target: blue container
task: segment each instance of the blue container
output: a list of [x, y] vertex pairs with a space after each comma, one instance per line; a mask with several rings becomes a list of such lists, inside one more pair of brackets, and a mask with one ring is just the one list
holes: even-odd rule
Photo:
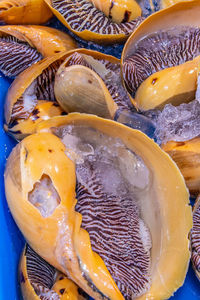
[[[1, 178], [0, 179], [0, 228], [1, 232], [0, 253], [1, 270], [0, 275], [0, 300], [20, 300], [21, 298], [18, 282], [18, 262], [25, 242], [14, 221], [13, 220], [8, 208], [5, 197], [4, 188], [4, 181], [3, 176], [6, 160], [13, 146], [15, 146], [13, 139], [6, 134], [3, 129], [3, 109], [5, 97], [11, 81], [1, 75], [0, 80], [0, 103], [1, 107], [0, 118], [0, 174]], [[178, 300], [195, 300], [200, 299], [200, 284], [195, 276], [191, 267], [191, 265], [184, 284], [171, 299]], [[97, 46], [95, 50], [98, 50]], [[121, 47], [119, 53], [121, 52]]]

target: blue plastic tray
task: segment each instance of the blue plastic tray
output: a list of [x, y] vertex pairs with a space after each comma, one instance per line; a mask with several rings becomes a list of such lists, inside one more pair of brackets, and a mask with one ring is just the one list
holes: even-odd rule
[[[12, 148], [15, 144], [14, 140], [5, 133], [3, 129], [3, 109], [5, 97], [11, 81], [1, 75], [0, 76], [0, 105], [1, 109], [0, 118], [0, 185], [0, 229], [1, 233], [0, 252], [0, 300], [17, 300], [21, 299], [20, 291], [17, 278], [18, 272], [18, 263], [21, 252], [25, 242], [15, 223], [14, 222], [7, 206], [4, 191], [4, 181], [3, 176], [6, 160]], [[200, 283], [195, 276], [191, 267], [191, 265], [184, 284], [171, 299], [176, 300], [193, 300], [200, 299]], [[122, 47], [117, 49], [115, 46], [114, 51], [110, 47], [106, 49], [106, 53], [119, 54], [121, 51]], [[98, 50], [98, 48], [91, 46], [91, 48]]]

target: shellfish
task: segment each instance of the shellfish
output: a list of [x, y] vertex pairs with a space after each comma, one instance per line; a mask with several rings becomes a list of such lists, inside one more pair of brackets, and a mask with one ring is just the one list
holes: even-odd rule
[[[129, 22], [126, 22], [128, 16], [124, 15], [124, 23], [116, 23], [111, 20], [107, 18], [105, 14], [93, 5], [90, 1], [84, 0], [76, 0], [75, 2], [72, 0], [44, 0], [52, 11], [64, 25], [74, 33], [80, 37], [86, 40], [90, 40], [99, 43], [107, 43], [120, 42], [126, 40], [133, 30], [142, 22], [143, 18], [139, 17]], [[137, 3], [133, 0], [133, 8], [137, 7], [138, 12], [140, 16], [140, 10]], [[118, 15], [121, 19], [121, 14], [117, 12], [114, 16]], [[110, 7], [112, 10], [112, 3]]]
[[78, 0], [75, 1], [71, 0], [44, 0], [52, 11], [65, 26], [78, 36], [86, 40], [90, 40], [99, 43], [106, 43], [121, 42], [127, 39], [128, 37], [143, 20], [148, 15], [156, 11], [170, 6], [180, 1], [181, 0], [171, 0], [149, 1], [121, 0]]
[[176, 142], [172, 141], [168, 142], [167, 143], [162, 145], [162, 149], [169, 154], [176, 163], [178, 166], [180, 170], [183, 175], [187, 185], [192, 195], [197, 195], [200, 191], [200, 137], [193, 138], [195, 139], [182, 142]]
[[0, 23], [7, 24], [42, 24], [46, 22], [52, 17], [52, 13], [50, 9], [48, 7], [43, 0], [1, 0], [0, 3]]
[[124, 82], [133, 99], [134, 104], [141, 110], [146, 110], [158, 107], [162, 107], [167, 103], [181, 104], [181, 102], [193, 100], [194, 98], [198, 72], [199, 59], [200, 51], [199, 53], [200, 34], [199, 21], [200, 5], [199, 1], [190, 1], [176, 4], [172, 7], [163, 10], [152, 15], [146, 19], [130, 37], [125, 46], [122, 55], [122, 65]]
[[[70, 114], [65, 117], [55, 117], [48, 121], [41, 122], [38, 126], [38, 133], [27, 137], [14, 148], [8, 160], [5, 175], [5, 186], [7, 200], [11, 211], [16, 222], [33, 249], [51, 264], [69, 275], [83, 289], [96, 299], [131, 299], [137, 295], [142, 299], [166, 299], [182, 284], [187, 270], [190, 255], [189, 248], [188, 233], [192, 226], [192, 218], [191, 209], [188, 204], [188, 194], [182, 177], [178, 169], [169, 157], [151, 140], [142, 133], [112, 121], [99, 118], [91, 115]], [[166, 190], [166, 171], [168, 175]]]
[[[38, 98], [39, 99], [56, 102], [54, 91], [54, 84], [56, 72], [58, 71], [58, 75], [57, 76], [59, 85], [57, 89], [58, 90], [60, 103], [64, 101], [60, 100], [60, 94], [59, 89], [63, 93], [64, 86], [68, 83], [62, 73], [69, 67], [73, 65], [79, 65], [88, 66], [103, 77], [107, 86], [103, 90], [109, 99], [109, 108], [111, 117], [113, 117], [116, 109], [119, 107], [127, 108], [132, 105], [127, 94], [122, 85], [120, 75], [120, 64], [118, 59], [112, 56], [103, 54], [99, 52], [83, 49], [76, 49], [65, 53], [61, 53], [53, 57], [40, 62], [32, 66], [16, 78], [8, 92], [5, 107], [5, 117], [6, 123], [5, 127], [11, 135], [18, 139], [24, 138], [24, 135], [22, 121], [27, 119], [36, 106]], [[17, 123], [20, 118], [21, 126], [20, 124], [21, 130], [17, 129], [16, 134], [12, 126]], [[71, 111], [68, 103], [68, 107], [67, 111]], [[115, 85], [113, 80], [115, 75]], [[67, 105], [61, 105], [66, 108]], [[63, 94], [62, 98], [66, 98]], [[89, 110], [89, 105], [86, 106]], [[97, 79], [101, 81], [101, 78]], [[98, 113], [96, 109], [95, 113]], [[58, 70], [60, 66], [60, 71]], [[107, 112], [107, 117], [109, 116]]]
[[[138, 129], [152, 137], [155, 130], [155, 125], [150, 119], [137, 113], [131, 103], [127, 93], [123, 87], [119, 71], [119, 66], [118, 62], [106, 63], [105, 65], [101, 62], [93, 60], [89, 56], [78, 53], [74, 53], [73, 63], [72, 62], [72, 58], [68, 58], [59, 68], [56, 74], [54, 89], [56, 99], [65, 112], [78, 112], [95, 114], [95, 115], [106, 118], [113, 119], [132, 128]], [[82, 65], [72, 65], [74, 63]]]
[[190, 237], [191, 241], [191, 251], [192, 253], [191, 258], [192, 264], [196, 274], [197, 277], [200, 281], [200, 251], [199, 247], [200, 239], [200, 227], [199, 222], [200, 224], [200, 200], [199, 196], [198, 196], [194, 205], [193, 210], [193, 227], [191, 231]]
[[89, 296], [75, 284], [63, 274], [58, 271], [44, 260], [40, 257], [37, 254], [28, 244], [26, 244], [22, 254], [19, 266], [19, 276], [21, 289], [24, 300], [38, 300], [42, 298], [40, 297], [45, 297], [46, 300], [54, 299], [55, 300], [62, 300], [66, 299], [75, 300], [80, 300], [89, 299]]
[[54, 55], [57, 53], [70, 50], [76, 48], [76, 44], [72, 38], [68, 35], [58, 30], [52, 28], [41, 26], [18, 26], [13, 25], [9, 26], [1, 26], [0, 31], [0, 69], [6, 76], [10, 76], [12, 77], [16, 76], [27, 68], [31, 65], [45, 57]]
[[[200, 5], [200, 1], [192, 1], [178, 4], [172, 7], [159, 12], [146, 19], [130, 38], [127, 43], [122, 54], [123, 72], [126, 87], [134, 99], [132, 100], [136, 107], [144, 112], [153, 109], [157, 109], [158, 117], [156, 120], [156, 137], [159, 139], [163, 149], [171, 156], [178, 165], [183, 174], [191, 194], [195, 194], [199, 193], [198, 163], [199, 159], [198, 142], [198, 138], [192, 139], [199, 135], [198, 125], [198, 114], [200, 106], [197, 100], [194, 100], [197, 88], [200, 62], [199, 50], [200, 38], [200, 25], [199, 21]], [[146, 115], [151, 112], [145, 112]], [[161, 114], [158, 110], [162, 110]]]
[[[117, 109], [131, 109], [132, 105], [128, 95], [122, 84], [120, 73], [120, 65], [119, 60], [111, 56], [107, 56], [97, 52], [86, 51], [76, 51], [66, 58], [63, 64], [59, 68], [55, 77], [55, 87], [54, 85], [55, 96], [58, 102], [65, 111], [70, 112], [78, 112], [93, 113], [101, 117], [113, 118]], [[94, 85], [98, 89], [94, 92]], [[98, 100], [93, 98], [98, 95]], [[83, 93], [84, 89], [87, 93]]]
[[108, 118], [113, 118], [115, 114], [117, 107], [106, 87], [102, 79], [95, 72], [84, 66], [80, 65], [76, 65], [63, 69], [60, 67], [56, 75], [54, 88], [55, 90], [55, 96], [58, 102], [65, 111], [70, 112], [78, 112], [89, 113], [97, 115], [101, 117]]
[[113, 0], [115, 1], [107, 0], [89, 0], [95, 7], [104, 13], [106, 17], [110, 18], [113, 22], [119, 23], [128, 22], [140, 16], [141, 16], [142, 12], [140, 7], [137, 1], [125, 0], [126, 1], [120, 0]]
[[32, 111], [22, 118], [18, 118], [14, 119], [10, 122], [8, 128], [5, 124], [4, 129], [9, 132], [10, 135], [14, 134], [16, 140], [19, 140], [26, 136], [31, 134], [35, 132], [35, 127], [36, 129], [37, 124], [43, 120], [46, 120], [54, 116], [57, 116], [65, 114], [64, 112], [56, 102], [47, 101], [43, 100], [38, 100], [36, 105]]

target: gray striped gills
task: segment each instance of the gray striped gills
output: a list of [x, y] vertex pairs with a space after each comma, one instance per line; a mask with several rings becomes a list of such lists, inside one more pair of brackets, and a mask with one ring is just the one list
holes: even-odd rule
[[44, 69], [42, 73], [36, 78], [36, 95], [37, 99], [41, 99], [51, 101], [56, 101], [54, 92], [54, 88], [55, 76], [57, 71], [63, 60], [59, 59], [61, 60], [56, 61], [49, 66], [48, 68]]
[[26, 259], [27, 274], [30, 282], [33, 287], [35, 292], [39, 297], [42, 300], [48, 300], [50, 299], [55, 300], [59, 300], [60, 298], [57, 293], [52, 290], [51, 289], [54, 283], [55, 275], [56, 275], [56, 271], [54, 267], [50, 265], [44, 260], [28, 245], [26, 245], [25, 253]]
[[115, 64], [103, 59], [95, 59], [105, 66], [106, 69], [110, 70], [110, 76], [106, 78], [101, 76], [101, 73], [97, 71], [99, 70], [93, 68], [92, 65], [84, 58], [88, 55], [82, 55], [81, 53], [75, 52], [71, 57], [68, 62], [68, 66], [75, 65], [82, 65], [87, 67], [96, 72], [101, 78], [104, 82], [110, 93], [114, 101], [118, 106], [119, 108], [128, 109], [132, 106], [128, 95], [126, 91], [122, 85], [121, 78], [120, 68], [120, 64]]
[[[141, 238], [141, 229], [149, 232], [139, 215], [139, 210], [136, 204], [136, 200], [132, 197], [128, 196], [115, 195], [105, 192], [99, 175], [98, 164], [102, 164], [98, 156], [97, 163], [85, 161], [83, 165], [78, 164], [76, 167], [77, 181], [76, 191], [78, 200], [75, 208], [82, 216], [82, 227], [89, 233], [93, 251], [99, 254], [111, 274], [112, 277], [126, 300], [130, 300], [144, 293], [150, 286], [150, 266], [151, 262], [149, 249], [145, 247]], [[111, 179], [107, 178], [108, 183]]]
[[157, 72], [163, 69], [179, 65], [183, 63], [193, 59], [200, 54], [200, 28], [184, 27], [177, 28], [173, 28], [168, 31], [161, 31], [148, 36], [143, 39], [136, 44], [133, 51], [130, 56], [125, 59], [123, 63], [123, 75], [127, 88], [134, 98], [134, 96], [136, 91], [142, 82], [146, 79], [152, 74]]
[[28, 43], [20, 41], [18, 39], [11, 37], [2, 37], [4, 38], [0, 38], [0, 70], [5, 76], [14, 77], [36, 62], [42, 59], [42, 55], [34, 48], [31, 47]]
[[198, 205], [193, 214], [193, 227], [191, 231], [191, 242], [192, 254], [191, 258], [193, 265], [197, 272], [200, 272], [200, 203], [199, 201]]
[[94, 7], [93, 4], [86, 0], [52, 0], [52, 7], [58, 11], [65, 19], [66, 21], [73, 30], [79, 32], [86, 30], [99, 34], [106, 34], [110, 35], [119, 34], [124, 34], [128, 36], [141, 22], [144, 19], [140, 17], [132, 21], [124, 23], [116, 24], [118, 23], [113, 23], [110, 19], [105, 16], [103, 12]]

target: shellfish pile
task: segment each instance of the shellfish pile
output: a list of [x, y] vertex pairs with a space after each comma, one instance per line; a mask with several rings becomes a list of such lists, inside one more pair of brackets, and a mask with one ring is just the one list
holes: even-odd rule
[[[6, 199], [12, 215], [27, 243], [23, 251], [19, 265], [19, 276], [22, 295], [24, 300], [41, 299], [106, 299], [110, 300], [153, 299], [168, 299], [184, 282], [191, 259], [195, 273], [200, 279], [200, 201], [198, 195], [200, 191], [200, 153], [199, 148], [200, 124], [200, 1], [161, 0], [157, 1], [115, 0], [1, 0], [0, 8], [0, 72], [12, 81], [5, 100], [4, 115], [4, 130], [18, 142], [13, 149], [7, 161], [4, 175]], [[121, 49], [115, 43], [123, 43], [123, 51], [118, 57], [91, 49], [96, 44], [101, 45], [99, 49]], [[192, 212], [189, 200], [190, 195], [197, 198]], [[59, 22], [61, 30], [51, 25]]]

